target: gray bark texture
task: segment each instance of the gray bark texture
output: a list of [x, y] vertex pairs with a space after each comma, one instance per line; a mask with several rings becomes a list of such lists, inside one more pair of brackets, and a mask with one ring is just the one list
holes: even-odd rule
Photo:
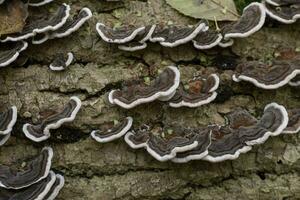
[[[240, 156], [237, 160], [213, 164], [203, 161], [195, 161], [184, 164], [177, 164], [169, 162], [160, 163], [154, 159], [144, 150], [133, 150], [122, 139], [106, 144], [100, 144], [91, 139], [90, 132], [104, 122], [126, 116], [133, 116], [135, 126], [148, 121], [158, 120], [166, 124], [174, 123], [184, 126], [200, 126], [216, 123], [225, 124], [223, 115], [239, 106], [245, 108], [256, 116], [260, 116], [266, 103], [276, 102], [289, 108], [300, 107], [300, 89], [286, 86], [276, 90], [268, 91], [259, 89], [248, 83], [236, 83], [231, 80], [232, 71], [217, 69], [212, 59], [221, 54], [228, 55], [233, 53], [241, 58], [252, 58], [264, 61], [271, 60], [279, 47], [287, 47], [296, 49], [300, 47], [300, 29], [299, 22], [292, 25], [265, 26], [262, 30], [248, 38], [237, 40], [231, 50], [213, 50], [202, 52], [193, 48], [191, 43], [174, 48], [163, 48], [157, 44], [150, 44], [146, 50], [133, 53], [124, 52], [102, 41], [96, 33], [95, 25], [98, 21], [107, 24], [128, 24], [141, 25], [165, 22], [177, 24], [195, 24], [197, 21], [182, 15], [170, 7], [162, 0], [127, 0], [121, 3], [92, 0], [66, 0], [73, 8], [90, 7], [94, 16], [80, 30], [66, 38], [52, 40], [37, 46], [32, 45], [24, 54], [29, 57], [29, 65], [3, 68], [0, 73], [0, 100], [3, 106], [16, 105], [18, 109], [18, 121], [7, 144], [1, 147], [0, 156], [1, 163], [8, 164], [31, 157], [40, 151], [43, 146], [51, 146], [54, 150], [53, 170], [64, 174], [66, 183], [57, 200], [86, 200], [177, 199], [196, 200], [251, 199], [300, 199], [300, 135], [283, 135], [269, 139], [265, 144], [254, 147], [252, 151]], [[145, 76], [151, 76], [153, 71], [163, 68], [168, 65], [178, 65], [184, 79], [189, 79], [196, 71], [206, 71], [217, 72], [221, 79], [219, 95], [216, 102], [194, 109], [183, 108], [173, 109], [160, 102], [154, 102], [129, 110], [109, 106], [106, 102], [106, 95], [112, 89], [119, 88], [123, 81]], [[52, 137], [44, 143], [34, 143], [25, 138], [22, 132], [22, 125], [27, 122], [37, 122], [42, 111], [60, 108], [73, 95], [79, 96], [83, 105], [74, 122], [66, 124], [58, 130], [52, 132]], [[48, 67], [56, 52], [74, 52], [76, 60], [65, 72], [51, 72]]]

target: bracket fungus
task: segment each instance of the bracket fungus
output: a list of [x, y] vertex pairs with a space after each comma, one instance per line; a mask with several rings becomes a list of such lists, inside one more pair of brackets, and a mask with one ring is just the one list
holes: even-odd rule
[[11, 133], [12, 129], [16, 122], [17, 118], [17, 108], [14, 106], [12, 106], [12, 107], [0, 113], [0, 136], [7, 135]]
[[151, 42], [159, 42], [162, 46], [169, 47], [175, 47], [179, 45], [187, 43], [193, 40], [201, 31], [205, 31], [207, 27], [205, 23], [201, 21], [196, 25], [192, 27], [186, 26], [175, 26], [175, 25], [163, 27], [157, 26], [154, 31], [150, 39]]
[[74, 96], [73, 96], [61, 111], [57, 112], [58, 113], [49, 116], [44, 119], [40, 123], [36, 125], [28, 124], [28, 123], [23, 125], [23, 131], [26, 137], [36, 142], [40, 142], [46, 140], [50, 137], [50, 130], [59, 128], [62, 124], [73, 121], [75, 118], [81, 106], [81, 102], [79, 98]]
[[185, 129], [180, 127], [169, 128], [157, 127], [150, 128], [149, 126], [144, 125], [137, 130], [129, 131], [125, 136], [125, 141], [131, 148], [136, 149], [141, 148], [145, 148], [151, 156], [160, 161], [167, 161], [175, 158], [177, 153], [192, 150], [198, 146], [198, 141], [199, 134], [198, 130], [189, 129]]
[[46, 200], [54, 200], [59, 193], [62, 188], [63, 188], [65, 181], [64, 177], [62, 175], [58, 174], [56, 174], [56, 178], [55, 181], [48, 192], [44, 198]]
[[130, 129], [132, 125], [133, 121], [134, 120], [130, 117], [126, 117], [126, 118], [121, 121], [122, 122], [117, 122], [116, 124], [113, 122], [106, 123], [102, 125], [101, 126], [100, 130], [96, 130], [92, 131], [91, 135], [97, 142], [104, 143], [112, 141], [117, 139], [121, 137], [127, 133]]
[[192, 41], [195, 48], [198, 49], [202, 50], [206, 49], [210, 49], [216, 46], [221, 42], [223, 38], [222, 34], [212, 30], [206, 30], [208, 31], [203, 31], [198, 34]]
[[288, 111], [289, 121], [287, 126], [283, 132], [283, 133], [290, 134], [298, 133], [300, 130], [300, 110], [299, 108], [297, 109], [289, 109]]
[[55, 14], [50, 17], [46, 19], [35, 19], [27, 20], [30, 22], [27, 22], [22, 31], [19, 33], [7, 35], [6, 37], [1, 40], [1, 42], [16, 41], [18, 41], [30, 38], [34, 36], [39, 33], [42, 33], [50, 31], [54, 31], [58, 29], [64, 25], [70, 15], [70, 6], [64, 3], [58, 9]]
[[185, 87], [181, 84], [179, 88], [171, 100], [170, 99], [169, 105], [176, 108], [184, 106], [194, 108], [194, 107], [198, 107], [209, 103], [213, 101], [217, 96], [217, 92], [214, 92], [218, 89], [219, 85], [219, 77], [215, 74], [211, 74], [205, 78], [201, 77], [197, 77], [190, 81], [189, 82], [188, 88], [186, 91]]
[[169, 66], [161, 73], [159, 75], [150, 85], [147, 85], [143, 82], [124, 87], [122, 90], [112, 90], [109, 94], [108, 99], [111, 104], [116, 104], [126, 109], [130, 109], [138, 105], [151, 102], [155, 100], [167, 101], [173, 97], [180, 83], [180, 73], [177, 68], [173, 66]]
[[0, 146], [4, 145], [10, 137], [11, 133], [9, 133], [5, 135], [0, 135]]
[[7, 44], [3, 45], [8, 47], [1, 49], [0, 51], [0, 67], [4, 67], [7, 66], [15, 61], [19, 56], [21, 52], [27, 49], [28, 45], [28, 43], [24, 41], [20, 41], [12, 44]]
[[296, 77], [292, 79], [289, 83], [289, 85], [295, 87], [300, 86], [300, 75], [297, 75]]
[[38, 155], [28, 163], [26, 168], [21, 171], [17, 171], [11, 167], [2, 165], [0, 165], [0, 187], [2, 187], [8, 189], [21, 189], [32, 185], [38, 182], [48, 176], [51, 166], [52, 162], [53, 152], [52, 148], [48, 147], [47, 147], [42, 150], [40, 154]]
[[284, 5], [275, 6], [271, 4], [267, 3], [270, 1], [268, 1], [264, 3], [267, 15], [273, 19], [285, 24], [289, 24], [294, 23], [299, 19], [300, 19], [300, 2], [298, 1], [292, 4], [288, 5], [282, 4]]
[[266, 4], [267, 3], [274, 6], [278, 6], [289, 5], [299, 3], [299, 0], [266, 0]]
[[261, 28], [264, 24], [266, 16], [265, 8], [263, 4], [256, 2], [254, 2], [247, 6], [243, 11], [243, 13], [241, 17], [238, 21], [225, 26], [222, 30], [224, 37], [225, 41], [226, 40], [230, 38], [242, 38], [247, 37], [261, 29]]
[[65, 57], [63, 53], [58, 53], [53, 61], [49, 66], [49, 68], [53, 71], [60, 71], [64, 70], [73, 62], [74, 58], [74, 56], [72, 52], [68, 52], [70, 53], [67, 53], [67, 57]]
[[235, 73], [232, 78], [236, 82], [245, 81], [253, 83], [257, 87], [265, 89], [276, 89], [283, 86], [287, 84], [295, 77], [300, 73], [300, 67], [299, 60], [294, 60], [282, 61], [276, 60], [270, 65], [257, 61], [251, 61], [239, 64], [236, 69]]
[[28, 5], [33, 7], [37, 7], [45, 5], [52, 2], [54, 0], [29, 0], [29, 1]]

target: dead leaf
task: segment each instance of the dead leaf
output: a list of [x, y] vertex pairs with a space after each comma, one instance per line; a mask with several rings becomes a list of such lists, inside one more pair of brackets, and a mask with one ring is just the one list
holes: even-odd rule
[[0, 6], [0, 35], [9, 34], [20, 32], [21, 32], [25, 24], [25, 21], [27, 17], [28, 13], [27, 5], [26, 5], [20, 0], [10, 0], [12, 1], [8, 1]]
[[233, 0], [166, 0], [167, 3], [172, 7], [177, 10], [181, 13], [188, 16], [199, 19], [215, 20], [220, 21], [235, 21], [239, 19], [239, 17], [235, 4]]

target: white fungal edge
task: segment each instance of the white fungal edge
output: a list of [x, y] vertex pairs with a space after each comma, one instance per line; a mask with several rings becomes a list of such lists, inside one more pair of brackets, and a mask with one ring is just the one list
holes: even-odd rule
[[101, 23], [97, 23], [96, 25], [96, 29], [98, 33], [103, 40], [108, 43], [114, 43], [121, 44], [129, 42], [135, 38], [140, 32], [145, 30], [145, 26], [140, 27], [135, 29], [128, 37], [120, 39], [115, 39], [109, 38], [101, 31], [100, 27], [103, 26], [101, 27], [106, 27], [105, 25]]
[[200, 160], [206, 156], [208, 155], [208, 149], [211, 144], [211, 139], [212, 131], [210, 131], [209, 136], [210, 140], [208, 146], [207, 146], [205, 151], [199, 154], [197, 154], [189, 155], [183, 158], [180, 158], [176, 157], [172, 159], [172, 162], [177, 163], [186, 163], [192, 160]]
[[10, 138], [11, 134], [9, 133], [5, 135], [3, 135], [1, 136], [4, 138], [0, 139], [0, 146], [4, 145], [8, 140]]
[[263, 136], [263, 137], [253, 140], [245, 142], [248, 146], [249, 145], [253, 146], [251, 145], [261, 144], [265, 142], [271, 136], [277, 136], [281, 134], [287, 126], [289, 120], [288, 113], [285, 108], [285, 107], [276, 103], [271, 103], [267, 105], [264, 110], [269, 109], [267, 108], [273, 107], [278, 110], [279, 110], [281, 114], [283, 119], [281, 124], [275, 131], [271, 132], [272, 131], [267, 131]]
[[118, 49], [125, 51], [133, 52], [136, 51], [144, 49], [147, 47], [147, 43], [141, 43], [141, 45], [139, 46], [129, 47], [131, 46], [126, 46], [126, 44], [124, 45], [118, 45]]
[[209, 103], [213, 101], [217, 96], [217, 92], [214, 91], [217, 90], [219, 86], [220, 80], [218, 76], [219, 75], [214, 74], [209, 75], [212, 76], [215, 80], [215, 84], [209, 91], [209, 93], [214, 93], [210, 97], [204, 100], [194, 103], [184, 101], [184, 100], [180, 102], [176, 103], [174, 103], [170, 102], [169, 105], [171, 107], [178, 108], [184, 106], [192, 108], [198, 107]]
[[204, 160], [215, 163], [218, 162], [220, 162], [228, 160], [233, 160], [237, 159], [240, 155], [241, 153], [245, 153], [251, 150], [253, 148], [250, 146], [245, 146], [235, 152], [234, 154], [227, 154], [220, 156], [214, 157], [210, 155], [205, 156], [203, 159]]
[[197, 147], [198, 143], [198, 141], [195, 141], [191, 144], [181, 147], [176, 147], [171, 150], [170, 154], [165, 154], [167, 155], [162, 156], [157, 153], [152, 149], [148, 146], [148, 140], [144, 143], [136, 145], [130, 140], [130, 136], [135, 135], [131, 132], [128, 132], [125, 136], [124, 138], [126, 143], [132, 148], [134, 149], [145, 148], [149, 154], [159, 161], [163, 162], [175, 158], [177, 153], [182, 152], [188, 151], [193, 149]]
[[232, 46], [234, 44], [234, 40], [233, 39], [229, 39], [228, 41], [221, 42], [224, 40], [221, 40], [218, 44], [220, 47], [225, 48]]
[[192, 41], [195, 48], [198, 49], [202, 50], [209, 49], [210, 49], [216, 46], [221, 42], [223, 38], [222, 34], [218, 34], [218, 38], [212, 43], [207, 45], [199, 45], [197, 41], [194, 40]]
[[266, 4], [267, 3], [274, 6], [280, 6], [280, 5], [272, 0], [266, 0]]
[[[289, 131], [285, 130], [281, 133], [288, 134], [294, 134], [299, 132], [300, 130], [300, 126], [295, 130]], [[0, 145], [1, 147], [1, 143]]]
[[39, 196], [34, 199], [35, 200], [44, 200], [44, 198], [50, 190], [53, 185], [54, 184], [56, 180], [56, 176], [54, 172], [52, 171], [50, 171], [51, 180], [49, 182], [42, 192], [38, 195]]
[[0, 0], [0, 4], [4, 3], [5, 0]]
[[260, 30], [264, 24], [265, 23], [266, 15], [266, 9], [264, 5], [261, 3], [255, 2], [253, 3], [252, 3], [245, 8], [244, 7], [244, 11], [248, 9], [249, 7], [254, 6], [258, 6], [260, 10], [261, 14], [259, 22], [257, 25], [247, 32], [243, 33], [228, 33], [224, 35], [224, 38], [225, 40], [231, 38], [243, 38], [247, 37]]
[[69, 35], [79, 29], [86, 21], [92, 17], [92, 13], [90, 9], [85, 7], [86, 8], [81, 9], [80, 13], [81, 12], [86, 12], [87, 14], [87, 16], [81, 19], [80, 20], [77, 24], [66, 31], [67, 32], [61, 33], [55, 32], [49, 37], [54, 38], [60, 38], [65, 37]]
[[149, 31], [145, 37], [141, 40], [138, 42], [143, 43], [144, 43], [150, 39], [154, 31], [155, 31], [156, 25], [152, 25]]
[[94, 139], [98, 142], [103, 143], [109, 142], [117, 139], [121, 137], [129, 131], [132, 125], [133, 121], [132, 117], [128, 117], [126, 118], [127, 120], [127, 125], [119, 132], [111, 136], [102, 138], [97, 136], [96, 137], [96, 133], [99, 131], [97, 130], [92, 131], [91, 135], [93, 139]]
[[27, 129], [27, 127], [31, 125], [31, 124], [28, 123], [23, 125], [23, 131], [26, 137], [34, 141], [35, 142], [40, 142], [45, 140], [49, 138], [50, 136], [50, 130], [59, 128], [63, 123], [70, 122], [74, 120], [77, 114], [80, 109], [81, 105], [81, 101], [78, 97], [74, 96], [70, 98], [70, 100], [74, 100], [76, 103], [77, 104], [70, 117], [66, 118], [63, 118], [59, 120], [55, 123], [47, 125], [43, 131], [43, 135], [45, 136], [40, 137], [36, 137], [31, 134]]
[[44, 0], [38, 3], [30, 3], [30, 0], [28, 4], [28, 5], [34, 7], [42, 6], [49, 3], [53, 1], [54, 0]]
[[53, 149], [50, 147], [45, 147], [41, 150], [44, 151], [45, 149], [48, 153], [47, 162], [46, 164], [45, 171], [44, 171], [42, 176], [37, 180], [29, 184], [21, 186], [22, 187], [13, 187], [5, 185], [0, 181], [0, 187], [2, 187], [8, 189], [20, 189], [25, 188], [39, 182], [40, 181], [48, 176], [51, 166], [52, 162], [53, 154]]
[[164, 41], [160, 42], [161, 45], [165, 47], [175, 47], [179, 45], [184, 44], [190, 41], [196, 37], [199, 33], [201, 31], [206, 28], [206, 24], [204, 23], [200, 23], [194, 30], [191, 34], [184, 38], [177, 40], [173, 42], [166, 42]]
[[11, 120], [4, 131], [0, 131], [0, 135], [5, 135], [9, 134], [12, 130], [12, 129], [15, 124], [17, 120], [17, 110], [16, 106], [13, 106], [9, 109], [12, 109], [12, 116]]
[[300, 69], [295, 69], [291, 74], [285, 77], [285, 79], [281, 81], [276, 84], [271, 85], [267, 85], [264, 83], [262, 83], [255, 79], [244, 75], [240, 75], [238, 76], [235, 74], [233, 74], [232, 79], [236, 82], [245, 81], [250, 82], [256, 86], [260, 88], [266, 89], [270, 90], [279, 88], [287, 84], [295, 77], [299, 74], [300, 74]]
[[65, 63], [65, 67], [64, 66], [53, 66], [52, 63], [49, 65], [49, 68], [53, 71], [61, 71], [65, 69], [66, 66], [67, 68], [72, 62], [74, 58], [74, 56], [72, 52], [70, 52], [66, 55], [68, 56], [66, 61]]
[[300, 86], [300, 81], [296, 81], [294, 82], [291, 80], [288, 84], [291, 86], [295, 87]]
[[168, 68], [172, 70], [175, 74], [175, 77], [173, 81], [173, 86], [171, 87], [166, 91], [159, 91], [151, 96], [143, 98], [138, 99], [129, 104], [127, 104], [115, 98], [114, 100], [113, 95], [113, 93], [117, 90], [113, 90], [109, 93], [108, 98], [110, 103], [112, 104], [116, 104], [126, 109], [130, 109], [138, 105], [145, 103], [151, 102], [157, 99], [167, 97], [169, 98], [172, 94], [174, 95], [176, 90], [178, 87], [180, 83], [180, 72], [177, 67], [173, 66], [168, 66]]
[[45, 42], [50, 39], [49, 33], [44, 33], [43, 32], [44, 36], [42, 39], [37, 40], [33, 37], [35, 36], [33, 36], [31, 43], [37, 45], [41, 44]]
[[59, 180], [59, 183], [55, 188], [52, 193], [46, 200], [54, 200], [59, 193], [60, 191], [63, 187], [65, 183], [65, 180], [63, 176], [59, 174], [56, 174], [56, 180]]
[[19, 56], [21, 52], [27, 49], [28, 45], [28, 43], [24, 41], [22, 41], [23, 45], [23, 46], [20, 50], [16, 51], [12, 57], [8, 60], [2, 63], [0, 63], [0, 67], [4, 67], [10, 64], [16, 60]]
[[262, 3], [264, 4], [267, 15], [273, 19], [277, 20], [278, 21], [285, 24], [290, 24], [295, 23], [298, 18], [300, 18], [300, 14], [297, 14], [293, 16], [293, 18], [288, 20], [280, 17], [275, 14], [265, 6], [265, 2]]

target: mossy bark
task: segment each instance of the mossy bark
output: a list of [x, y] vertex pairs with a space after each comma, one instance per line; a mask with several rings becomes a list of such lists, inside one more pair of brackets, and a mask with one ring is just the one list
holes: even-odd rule
[[[89, 133], [103, 122], [116, 119], [122, 116], [133, 116], [135, 125], [147, 122], [160, 121], [165, 124], [178, 124], [184, 126], [200, 126], [215, 123], [224, 123], [223, 115], [238, 106], [244, 107], [256, 116], [260, 116], [265, 105], [271, 102], [277, 102], [289, 108], [300, 107], [300, 88], [284, 87], [278, 90], [268, 91], [256, 88], [249, 83], [234, 83], [231, 79], [232, 71], [218, 69], [215, 63], [227, 63], [227, 58], [242, 59], [249, 58], [267, 61], [273, 58], [278, 48], [285, 47], [296, 49], [300, 47], [300, 24], [267, 26], [250, 38], [238, 40], [230, 50], [213, 50], [202, 52], [194, 49], [190, 43], [173, 49], [163, 48], [156, 44], [150, 44], [146, 50], [134, 53], [126, 53], [100, 40], [95, 31], [95, 24], [99, 21], [116, 26], [122, 23], [139, 25], [163, 22], [181, 24], [193, 24], [197, 22], [181, 15], [161, 0], [127, 0], [122, 3], [88, 0], [80, 1], [68, 0], [74, 9], [86, 6], [92, 9], [94, 16], [87, 24], [76, 33], [67, 38], [52, 40], [40, 46], [33, 46], [25, 53], [29, 60], [26, 65], [0, 69], [0, 99], [3, 106], [14, 105], [18, 107], [18, 121], [7, 144], [0, 149], [0, 163], [8, 164], [14, 161], [20, 161], [35, 154], [45, 145], [53, 146], [55, 153], [53, 167], [55, 171], [64, 173], [67, 182], [57, 199], [66, 200], [161, 199], [185, 199], [189, 200], [228, 199], [300, 199], [300, 139], [298, 135], [284, 135], [269, 139], [265, 144], [257, 146], [250, 152], [235, 160], [215, 164], [202, 161], [196, 161], [185, 164], [176, 164], [169, 162], [161, 163], [155, 160], [143, 150], [131, 150], [122, 139], [106, 144], [98, 144], [89, 137]], [[126, 110], [109, 106], [106, 102], [107, 92], [114, 88], [119, 88], [123, 81], [145, 76], [152, 76], [154, 71], [171, 64], [179, 66], [183, 79], [189, 79], [195, 72], [208, 70], [220, 74], [221, 84], [216, 102], [196, 109], [173, 109], [160, 102], [156, 102], [140, 106], [131, 110]], [[36, 122], [43, 110], [60, 108], [73, 94], [82, 98], [83, 106], [75, 121], [52, 133], [51, 139], [43, 143], [37, 144], [26, 139], [22, 132], [22, 125], [26, 122]], [[73, 51], [77, 61], [64, 72], [53, 72], [47, 68], [55, 53]]]

